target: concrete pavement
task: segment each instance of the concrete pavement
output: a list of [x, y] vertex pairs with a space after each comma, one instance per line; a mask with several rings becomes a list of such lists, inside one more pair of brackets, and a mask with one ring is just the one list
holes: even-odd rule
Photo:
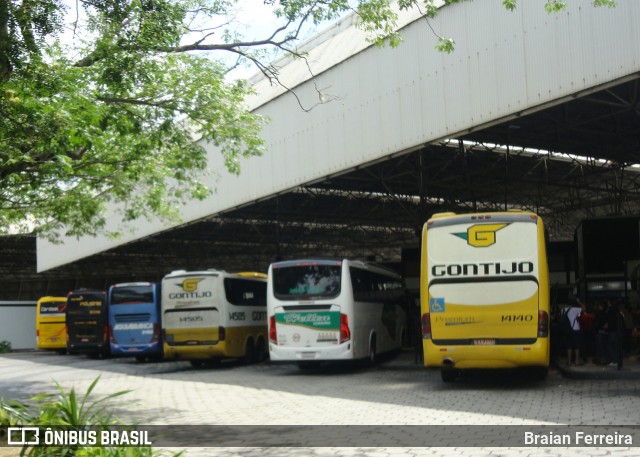
[[[559, 372], [553, 370], [546, 382], [541, 383], [508, 373], [482, 374], [462, 378], [451, 384], [442, 383], [438, 372], [415, 364], [411, 353], [403, 353], [370, 369], [341, 367], [302, 371], [291, 365], [272, 365], [267, 363], [245, 366], [235, 363], [226, 363], [220, 368], [194, 369], [186, 362], [172, 362], [140, 364], [131, 359], [90, 360], [83, 357], [38, 353], [14, 353], [0, 356], [0, 395], [14, 399], [23, 399], [42, 391], [52, 391], [54, 379], [66, 389], [73, 387], [81, 394], [97, 376], [101, 377], [95, 394], [105, 395], [121, 390], [133, 390], [114, 405], [115, 415], [128, 421], [146, 425], [172, 424], [179, 425], [344, 425], [346, 430], [353, 426], [379, 425], [400, 426], [428, 425], [445, 428], [452, 424], [469, 426], [470, 432], [480, 425], [517, 425], [525, 429], [541, 424], [607, 425], [636, 425], [640, 423], [640, 384], [637, 379], [602, 380], [573, 380], [562, 377]], [[573, 455], [584, 457], [585, 449], [573, 448], [491, 447], [488, 440], [480, 447], [445, 447], [446, 442], [429, 443], [432, 447], [404, 448], [389, 440], [389, 445], [373, 448], [367, 446], [331, 448], [188, 448], [187, 456], [212, 455], [264, 456], [333, 455], [357, 456], [436, 455], [488, 456]], [[639, 455], [640, 448], [589, 448], [587, 455]], [[330, 437], [324, 446], [333, 445]], [[495, 429], [488, 427], [485, 431], [494, 433]]]

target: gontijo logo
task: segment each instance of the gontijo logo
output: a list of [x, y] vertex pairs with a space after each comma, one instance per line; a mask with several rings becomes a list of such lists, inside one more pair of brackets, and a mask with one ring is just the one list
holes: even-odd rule
[[508, 223], [496, 223], [492, 224], [477, 224], [472, 226], [467, 229], [467, 232], [457, 233], [453, 233], [453, 235], [466, 240], [469, 245], [476, 247], [487, 247], [496, 243], [496, 232], [510, 224]]
[[177, 284], [186, 292], [193, 292], [197, 290], [198, 283], [202, 281], [204, 279], [202, 278], [188, 278], [190, 279], [185, 279], [181, 284]]
[[196, 299], [212, 297], [212, 291], [202, 291], [198, 292], [198, 284], [205, 279], [203, 278], [188, 278], [179, 283], [175, 284], [185, 292], [169, 293], [168, 298], [171, 299]]

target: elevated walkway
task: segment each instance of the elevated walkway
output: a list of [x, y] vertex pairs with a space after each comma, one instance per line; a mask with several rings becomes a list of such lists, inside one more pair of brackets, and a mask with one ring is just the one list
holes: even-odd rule
[[[359, 223], [348, 203], [356, 193], [372, 196], [388, 195], [413, 213], [412, 202], [506, 203], [506, 198], [520, 206], [545, 209], [561, 200], [556, 192], [543, 202], [531, 200], [532, 196], [542, 195], [554, 180], [566, 190], [570, 176], [583, 176], [583, 165], [576, 162], [576, 170], [561, 171], [557, 180], [546, 174], [561, 167], [539, 157], [541, 148], [574, 166], [575, 155], [611, 153], [619, 145], [622, 164], [637, 159], [637, 98], [616, 95], [613, 100], [596, 97], [586, 99], [590, 108], [596, 107], [594, 128], [585, 122], [587, 108], [561, 109], [557, 120], [546, 115], [534, 127], [521, 121], [528, 116], [636, 80], [640, 71], [639, 35], [640, 1], [619, 2], [616, 8], [593, 8], [589, 3], [569, 2], [566, 10], [550, 16], [540, 2], [519, 2], [516, 10], [508, 11], [501, 2], [475, 1], [447, 5], [428, 23], [418, 15], [401, 17], [403, 45], [395, 49], [374, 47], [353, 23], [354, 17], [344, 20], [308, 43], [308, 56], [283, 65], [279, 76], [287, 90], [265, 79], [254, 81], [255, 97], [247, 101], [254, 112], [270, 120], [262, 132], [266, 149], [265, 155], [242, 161], [242, 173], [238, 176], [226, 173], [223, 156], [214, 144], [202, 142], [209, 155], [210, 174], [205, 184], [218, 191], [203, 201], [190, 202], [180, 208], [183, 223], [201, 222], [280, 196], [295, 195], [287, 216], [300, 226], [309, 222], [324, 224], [310, 219], [316, 214], [309, 203], [319, 193], [296, 193], [300, 186], [313, 185], [329, 193], [324, 207], [343, 211], [331, 217], [328, 234], [355, 224], [367, 227], [380, 218], [379, 208], [387, 205], [379, 197]], [[135, 242], [143, 243], [175, 226], [156, 219], [121, 227], [121, 206], [110, 205], [105, 232], [120, 232], [122, 236], [64, 237], [56, 244], [45, 238], [38, 239], [37, 269], [40, 273]], [[268, 221], [276, 229], [255, 227], [256, 213], [249, 213], [233, 234], [245, 233], [250, 242], [258, 234], [277, 233], [278, 239], [262, 243], [272, 246], [287, 236], [279, 231], [286, 212], [275, 210]], [[412, 153], [445, 140], [462, 138], [490, 147], [491, 156], [479, 152], [456, 154], [466, 146], [462, 141], [414, 162]], [[411, 159], [405, 174], [390, 166], [343, 181], [336, 179], [361, 168], [406, 157]], [[456, 52], [447, 55], [436, 50], [433, 30], [456, 39]], [[497, 173], [491, 181], [467, 173], [487, 163]], [[602, 120], [612, 112], [632, 113], [627, 122]], [[150, 261], [155, 263], [172, 243], [163, 240]], [[589, 185], [583, 192], [573, 191], [591, 200], [599, 186]], [[518, 155], [526, 165], [526, 172], [513, 176]], [[390, 179], [415, 185], [411, 188], [393, 188]], [[208, 236], [196, 257], [215, 240]], [[629, 201], [625, 193], [605, 201]], [[307, 241], [321, 245], [330, 243], [310, 237]], [[460, 168], [464, 173], [458, 181], [451, 179]], [[433, 164], [432, 173], [422, 173], [427, 164]], [[262, 246], [250, 245], [251, 254]], [[629, 142], [620, 142], [627, 131]], [[169, 241], [180, 244], [179, 235]], [[618, 178], [613, 189], [621, 190]], [[598, 155], [605, 163], [612, 158]], [[637, 94], [632, 84], [628, 94]], [[172, 263], [187, 263], [178, 257]], [[505, 180], [507, 167], [512, 177]], [[422, 221], [418, 211], [413, 218]]]

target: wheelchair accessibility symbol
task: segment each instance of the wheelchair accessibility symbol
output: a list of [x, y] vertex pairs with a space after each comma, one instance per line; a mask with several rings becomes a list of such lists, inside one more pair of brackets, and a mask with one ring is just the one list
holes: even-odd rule
[[445, 312], [445, 303], [444, 298], [431, 298], [430, 301], [430, 312], [433, 313], [441, 313]]

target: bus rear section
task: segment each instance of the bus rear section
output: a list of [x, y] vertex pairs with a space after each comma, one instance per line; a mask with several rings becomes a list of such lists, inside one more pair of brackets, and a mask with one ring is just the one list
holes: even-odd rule
[[107, 296], [106, 291], [86, 289], [69, 292], [67, 299], [66, 320], [67, 334], [67, 349], [70, 354], [86, 354], [94, 356], [108, 356], [110, 352], [108, 329], [108, 317]]
[[179, 271], [169, 274], [163, 279], [162, 318], [165, 358], [187, 360], [195, 366], [200, 365], [205, 361], [218, 362], [226, 358], [240, 358], [247, 362], [264, 360], [267, 354], [266, 343], [266, 281], [264, 276], [251, 273], [235, 274], [217, 270], [206, 270], [193, 272]]
[[367, 359], [373, 364], [377, 354], [400, 348], [406, 319], [402, 305], [406, 296], [400, 276], [381, 267], [359, 261], [313, 259], [278, 262], [270, 266], [268, 292], [269, 346], [271, 361], [296, 362], [301, 368], [328, 361]]
[[270, 267], [268, 289], [269, 349], [271, 361], [294, 362], [304, 364], [330, 360], [353, 360], [353, 347], [347, 313], [341, 312], [344, 307], [339, 299], [343, 288], [342, 273], [342, 262], [331, 260], [303, 260], [273, 263]]
[[157, 284], [150, 282], [118, 283], [109, 288], [109, 329], [111, 354], [115, 356], [133, 356], [139, 361], [162, 358], [162, 343], [160, 337], [161, 330], [160, 313], [160, 292]]
[[450, 214], [436, 215], [425, 224], [423, 235], [421, 281], [421, 304], [424, 359], [425, 366], [441, 367], [443, 380], [450, 381], [462, 370], [469, 369], [532, 367], [540, 379], [546, 376], [549, 363], [549, 295], [548, 272], [542, 220], [534, 214], [526, 212], [498, 213], [460, 215]]
[[57, 297], [47, 296], [39, 299], [36, 309], [36, 337], [38, 349], [54, 350], [62, 354], [66, 352], [65, 314], [67, 301], [67, 297]]

